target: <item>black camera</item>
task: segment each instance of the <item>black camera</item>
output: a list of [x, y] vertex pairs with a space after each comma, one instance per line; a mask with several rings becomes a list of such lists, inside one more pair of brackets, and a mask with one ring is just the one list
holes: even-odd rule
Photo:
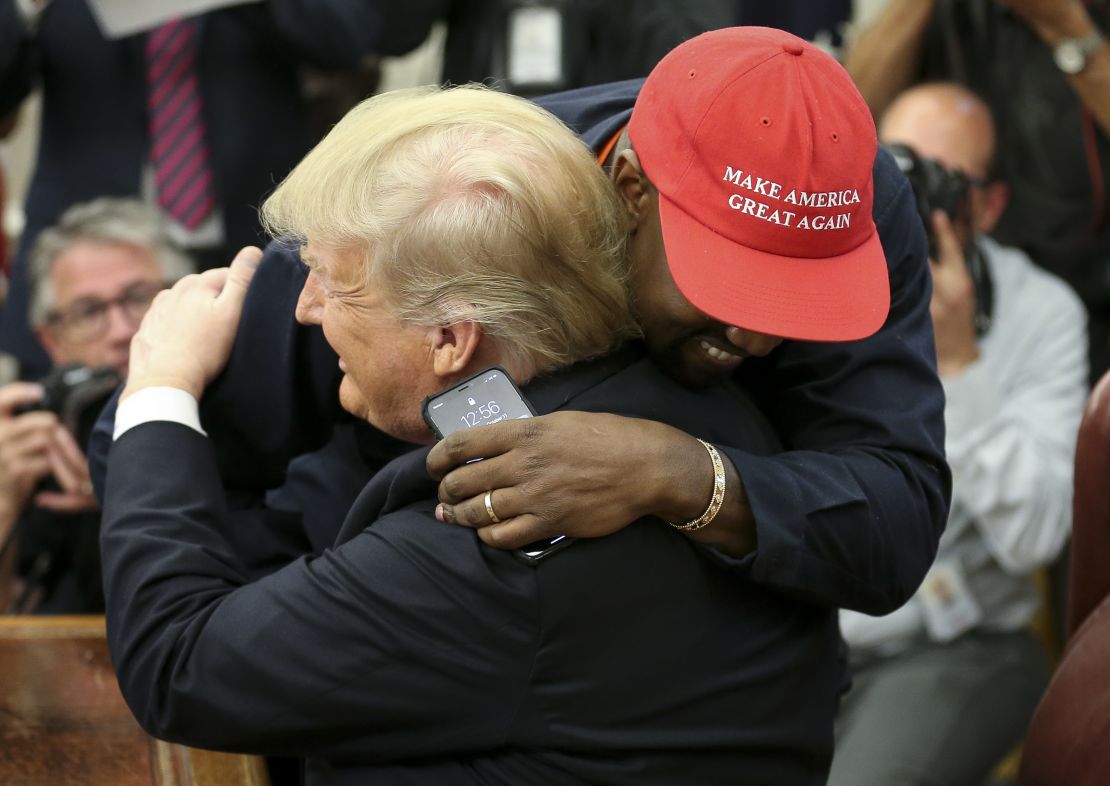
[[21, 408], [18, 412], [49, 411], [57, 415], [60, 421], [74, 436], [84, 451], [97, 418], [104, 406], [122, 382], [122, 377], [113, 367], [91, 368], [77, 363], [58, 367], [40, 381], [45, 393], [41, 400]]
[[[912, 186], [919, 215], [926, 231], [931, 259], [937, 259], [937, 244], [932, 229], [932, 213], [937, 210], [942, 211], [954, 222], [970, 219], [968, 192], [973, 181], [961, 171], [946, 168], [938, 161], [920, 156], [907, 145], [884, 145]], [[975, 327], [978, 335], [982, 336], [990, 326], [993, 307], [993, 288], [986, 261], [972, 238], [964, 250], [965, 261], [975, 289], [976, 303]]]
[[913, 149], [903, 145], [886, 145], [887, 149], [911, 184], [915, 195], [918, 211], [926, 230], [929, 239], [930, 255], [936, 257], [935, 240], [932, 233], [932, 213], [939, 209], [954, 221], [967, 218], [969, 178], [957, 170], [949, 170], [937, 161], [919, 156]]

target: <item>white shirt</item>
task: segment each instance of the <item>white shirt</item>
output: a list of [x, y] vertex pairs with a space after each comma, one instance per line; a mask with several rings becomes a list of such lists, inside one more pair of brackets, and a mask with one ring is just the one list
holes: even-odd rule
[[198, 402], [189, 392], [173, 387], [150, 387], [138, 391], [121, 401], [117, 409], [114, 425], [113, 440], [118, 440], [127, 430], [148, 422], [175, 422], [189, 427], [201, 434], [207, 436], [200, 423]]
[[[1030, 574], [1056, 557], [1070, 533], [1074, 448], [1087, 393], [1086, 313], [1079, 299], [1063, 281], [1035, 266], [1022, 251], [979, 238], [994, 285], [993, 325], [980, 341], [980, 358], [958, 375], [944, 380], [947, 459], [953, 472], [953, 499], [946, 530], [940, 542], [937, 564], [955, 564], [982, 614], [977, 626], [983, 630], [1012, 631], [1025, 627], [1038, 607], [1039, 596]], [[922, 589], [910, 601], [891, 614], [878, 618], [842, 610], [840, 618], [843, 635], [853, 649], [892, 653], [927, 635]]]

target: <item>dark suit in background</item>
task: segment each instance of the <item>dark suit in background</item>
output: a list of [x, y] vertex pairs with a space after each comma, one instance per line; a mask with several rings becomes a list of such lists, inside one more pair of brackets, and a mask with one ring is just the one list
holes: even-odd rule
[[735, 24], [780, 28], [808, 40], [826, 39], [833, 46], [841, 46], [843, 29], [852, 15], [852, 0], [826, 0], [816, 3], [811, 0], [735, 0], [736, 12]]
[[[568, 89], [645, 76], [669, 50], [702, 32], [735, 24], [734, 0], [685, 0], [681, 3], [670, 0], [542, 0], [530, 3], [525, 0], [410, 0], [405, 4], [412, 24], [422, 23], [428, 31], [437, 20], [447, 24], [441, 80], [458, 85], [473, 81], [487, 81], [510, 92], [529, 96], [558, 89]], [[557, 9], [561, 20], [562, 76], [561, 81], [543, 86], [514, 84], [511, 80], [506, 55], [509, 21], [514, 9], [530, 5]]]

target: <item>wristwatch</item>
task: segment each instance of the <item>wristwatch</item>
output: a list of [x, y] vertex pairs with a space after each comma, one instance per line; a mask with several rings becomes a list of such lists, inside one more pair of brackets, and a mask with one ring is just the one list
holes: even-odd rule
[[1083, 37], [1063, 39], [1056, 44], [1053, 50], [1053, 57], [1056, 65], [1064, 73], [1070, 75], [1077, 75], [1085, 69], [1090, 59], [1103, 43], [1105, 39], [1098, 29]]

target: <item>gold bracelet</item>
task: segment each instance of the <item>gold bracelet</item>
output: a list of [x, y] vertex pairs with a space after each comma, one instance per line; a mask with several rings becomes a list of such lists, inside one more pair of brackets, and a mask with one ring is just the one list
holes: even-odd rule
[[714, 485], [712, 495], [707, 508], [701, 516], [684, 524], [669, 522], [672, 527], [685, 532], [698, 530], [710, 524], [718, 514], [724, 502], [726, 483], [726, 473], [719, 453], [713, 445], [699, 439], [698, 441], [706, 448], [712, 461], [714, 472]]

